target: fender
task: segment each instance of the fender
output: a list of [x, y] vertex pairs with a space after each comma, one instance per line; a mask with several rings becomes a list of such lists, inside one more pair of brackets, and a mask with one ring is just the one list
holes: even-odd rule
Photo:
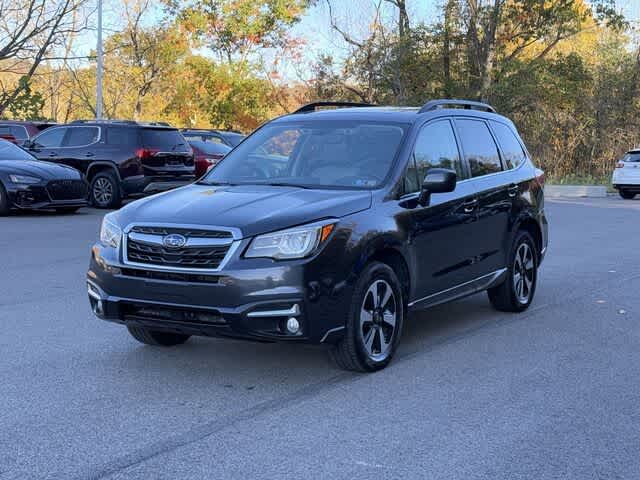
[[92, 170], [98, 167], [105, 166], [113, 170], [116, 174], [119, 181], [123, 180], [122, 179], [120, 173], [115, 163], [106, 161], [97, 161], [91, 163], [87, 169], [85, 176], [88, 179]]

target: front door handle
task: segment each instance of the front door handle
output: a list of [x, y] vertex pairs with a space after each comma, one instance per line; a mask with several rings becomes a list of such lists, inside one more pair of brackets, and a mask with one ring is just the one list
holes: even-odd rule
[[94, 157], [95, 155], [95, 154], [91, 152], [88, 152], [84, 155], [87, 157]]
[[468, 201], [467, 201], [463, 204], [463, 208], [465, 213], [472, 213], [476, 208], [478, 203], [478, 199], [473, 199]]
[[52, 153], [49, 153], [49, 157], [55, 157], [58, 155], [54, 152], [50, 152]]
[[511, 185], [508, 189], [508, 193], [509, 197], [513, 197], [512, 198], [518, 195], [519, 191], [519, 186], [517, 185]]

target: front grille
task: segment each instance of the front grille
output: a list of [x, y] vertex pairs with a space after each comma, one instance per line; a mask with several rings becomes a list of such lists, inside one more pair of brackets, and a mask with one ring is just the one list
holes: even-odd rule
[[47, 191], [52, 200], [57, 201], [86, 199], [87, 195], [87, 187], [84, 181], [80, 180], [55, 180], [57, 181], [52, 181], [47, 184]]
[[151, 320], [165, 322], [169, 322], [194, 326], [218, 326], [227, 325], [226, 321], [219, 312], [215, 311], [195, 309], [183, 309], [175, 307], [169, 307], [162, 305], [139, 304], [122, 302], [120, 306], [122, 315], [124, 320]]
[[162, 227], [150, 226], [134, 226], [130, 232], [163, 236], [171, 234], [180, 234], [189, 238], [205, 238], [228, 239], [232, 238], [231, 232], [188, 228]]
[[[126, 237], [125, 262], [161, 267], [165, 267], [169, 270], [177, 268], [195, 270], [215, 270], [219, 268], [227, 255], [233, 243], [233, 233], [217, 229], [208, 230], [201, 228], [193, 228], [178, 226], [153, 226], [139, 225], [132, 227]], [[163, 242], [166, 235], [177, 234], [185, 237], [187, 243], [179, 247], [165, 246]]]

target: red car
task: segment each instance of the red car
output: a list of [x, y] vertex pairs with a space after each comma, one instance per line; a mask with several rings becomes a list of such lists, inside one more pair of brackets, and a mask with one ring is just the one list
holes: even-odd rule
[[6, 120], [4, 121], [0, 121], [0, 138], [16, 144], [21, 145], [27, 140], [33, 137], [44, 130], [55, 124], [48, 122], [35, 122]]
[[232, 149], [229, 147], [221, 143], [208, 142], [196, 140], [192, 140], [188, 142], [194, 151], [195, 159], [195, 174], [196, 178], [202, 177], [209, 169], [217, 164]]

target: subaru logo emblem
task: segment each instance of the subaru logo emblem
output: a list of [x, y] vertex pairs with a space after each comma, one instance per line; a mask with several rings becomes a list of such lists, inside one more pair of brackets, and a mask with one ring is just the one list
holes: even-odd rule
[[182, 235], [178, 234], [170, 234], [163, 237], [163, 245], [168, 248], [180, 248], [185, 246], [187, 242], [187, 238]]

